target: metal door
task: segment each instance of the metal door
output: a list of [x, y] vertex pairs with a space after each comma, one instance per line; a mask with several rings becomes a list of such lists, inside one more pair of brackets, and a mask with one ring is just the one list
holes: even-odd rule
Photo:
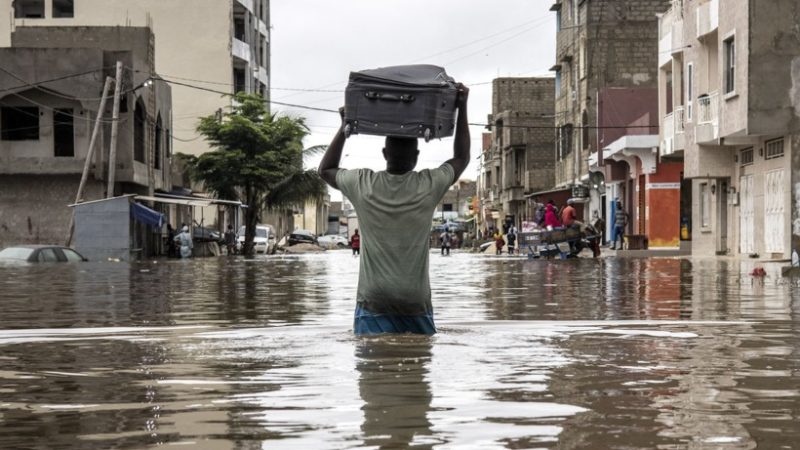
[[748, 255], [755, 253], [754, 238], [754, 221], [753, 174], [740, 177], [740, 253]]
[[785, 222], [784, 169], [778, 169], [766, 173], [765, 182], [765, 249], [767, 253], [784, 253], [784, 230]]

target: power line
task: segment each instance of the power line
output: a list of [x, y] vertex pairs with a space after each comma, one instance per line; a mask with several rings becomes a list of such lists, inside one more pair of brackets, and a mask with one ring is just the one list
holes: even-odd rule
[[[0, 66], [0, 71], [1, 71], [22, 82], [26, 84], [19, 87], [29, 87], [54, 96], [70, 100], [81, 101], [99, 101], [103, 97], [85, 98], [65, 95], [57, 92], [51, 89], [41, 87], [41, 86], [32, 84], [26, 81], [26, 80], [10, 71]], [[14, 92], [10, 95], [16, 95]], [[124, 93], [126, 94], [130, 92], [130, 91]]]
[[74, 78], [113, 68], [113, 66], [108, 66], [79, 73], [62, 76], [38, 82], [34, 83], [27, 83], [13, 87], [2, 90], [0, 90], [0, 94], [11, 91], [26, 87], [34, 87], [53, 82], [60, 81], [67, 79]]

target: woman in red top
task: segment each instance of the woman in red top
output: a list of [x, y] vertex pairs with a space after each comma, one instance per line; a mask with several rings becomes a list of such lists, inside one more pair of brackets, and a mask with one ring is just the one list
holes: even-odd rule
[[544, 223], [546, 227], [551, 227], [556, 228], [562, 226], [555, 212], [555, 206], [551, 203], [546, 204], [546, 210], [545, 214]]
[[355, 229], [353, 234], [350, 239], [351, 249], [352, 247], [353, 256], [360, 255], [360, 237], [358, 229]]

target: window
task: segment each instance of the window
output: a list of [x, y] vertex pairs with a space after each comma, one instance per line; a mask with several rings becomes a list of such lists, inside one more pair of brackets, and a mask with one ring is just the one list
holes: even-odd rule
[[709, 188], [708, 183], [700, 183], [700, 204], [701, 226], [703, 228], [709, 228], [711, 219], [710, 218], [710, 207], [711, 201]]
[[14, 0], [14, 18], [45, 18], [45, 9], [44, 0]]
[[47, 248], [39, 251], [37, 259], [40, 262], [58, 262], [58, 258], [53, 248]]
[[160, 170], [161, 166], [163, 134], [162, 121], [160, 115], [159, 115], [156, 122], [155, 137], [154, 149], [153, 168], [156, 170]]
[[561, 11], [559, 8], [556, 12], [556, 30], [559, 31], [561, 30], [561, 24], [562, 16]]
[[754, 158], [754, 152], [752, 147], [740, 151], [740, 162], [741, 166], [745, 166], [753, 164]]
[[693, 80], [693, 63], [687, 64], [686, 77], [686, 116], [687, 120], [691, 121], [693, 117], [693, 87], [694, 89]]
[[765, 142], [765, 159], [771, 159], [780, 157], [784, 156], [784, 139], [782, 138], [781, 138]]
[[452, 212], [453, 210], [453, 204], [451, 203], [443, 203], [442, 207], [442, 211], [445, 212]]
[[134, 160], [143, 163], [145, 162], [145, 138], [146, 134], [145, 130], [146, 124], [146, 112], [143, 103], [140, 101], [136, 103], [136, 108], [134, 112]]
[[74, 0], [53, 0], [53, 18], [74, 18]]
[[561, 91], [562, 76], [560, 68], [555, 71], [555, 92], [556, 98], [560, 97]]
[[70, 249], [63, 248], [61, 250], [66, 258], [68, 262], [82, 262], [83, 258], [76, 252]]
[[559, 153], [559, 159], [563, 159], [565, 156], [570, 154], [572, 149], [572, 136], [573, 128], [572, 124], [568, 124], [563, 126], [559, 130], [559, 139], [558, 143]]
[[233, 72], [234, 80], [234, 93], [242, 92], [246, 92], [246, 74], [245, 69], [234, 68]]
[[39, 140], [39, 109], [36, 107], [2, 107], [0, 110], [0, 140], [11, 141]]
[[54, 157], [74, 157], [74, 118], [72, 109], [58, 109], [53, 111]]
[[735, 41], [733, 36], [732, 36], [724, 41], [723, 40], [724, 62], [724, 93], [726, 94], [734, 92], [735, 88]]
[[240, 41], [244, 42], [246, 38], [245, 35], [245, 21], [243, 17], [235, 17], [234, 20], [234, 38]]
[[581, 122], [582, 130], [582, 148], [587, 150], [590, 146], [590, 137], [589, 122], [588, 113], [585, 109], [582, 114], [582, 124]]

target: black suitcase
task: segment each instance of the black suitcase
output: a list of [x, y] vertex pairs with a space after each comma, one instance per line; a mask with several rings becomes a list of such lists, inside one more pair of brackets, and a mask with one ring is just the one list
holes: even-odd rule
[[456, 83], [441, 67], [430, 65], [408, 65], [382, 68], [351, 73], [345, 96], [345, 135], [358, 134], [422, 138], [426, 140], [450, 136], [454, 134], [457, 91]]

